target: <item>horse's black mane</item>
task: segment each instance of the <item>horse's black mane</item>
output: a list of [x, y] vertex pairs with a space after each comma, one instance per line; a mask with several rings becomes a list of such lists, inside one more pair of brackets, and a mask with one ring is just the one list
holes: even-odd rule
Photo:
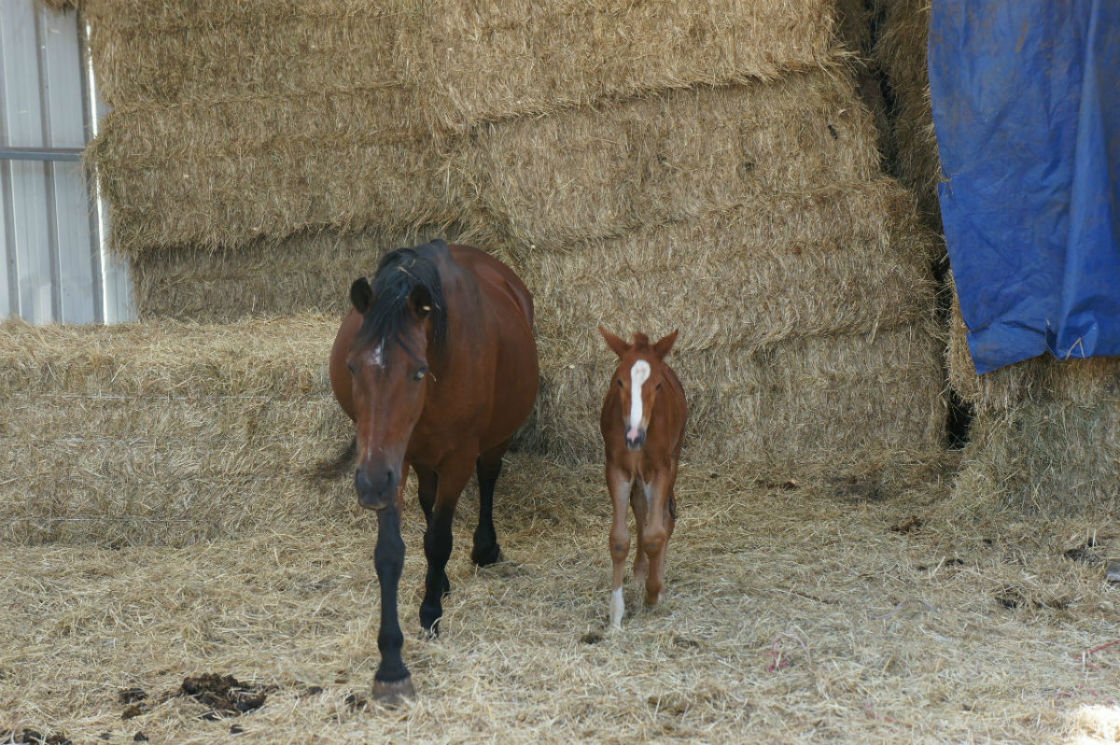
[[403, 341], [401, 334], [411, 314], [407, 299], [416, 287], [424, 287], [430, 296], [431, 343], [437, 352], [443, 350], [447, 332], [447, 312], [438, 267], [429, 249], [443, 247], [442, 242], [438, 241], [413, 248], [401, 248], [388, 253], [379, 264], [372, 283], [373, 303], [364, 315], [357, 341], [364, 344], [379, 343], [383, 340], [391, 340], [401, 345], [409, 354], [414, 354]]

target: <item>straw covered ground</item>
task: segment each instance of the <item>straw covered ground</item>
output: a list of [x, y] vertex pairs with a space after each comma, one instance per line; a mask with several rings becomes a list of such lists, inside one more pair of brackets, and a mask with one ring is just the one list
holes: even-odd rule
[[[1119, 590], [1105, 582], [1102, 561], [1116, 545], [1099, 524], [1058, 518], [1032, 522], [992, 521], [981, 531], [923, 524], [923, 516], [943, 495], [934, 473], [926, 490], [872, 491], [852, 482], [767, 486], [745, 473], [685, 462], [678, 485], [680, 519], [670, 547], [667, 600], [655, 611], [636, 607], [638, 590], [627, 589], [628, 614], [621, 634], [606, 631], [609, 510], [598, 466], [569, 467], [514, 454], [498, 487], [496, 521], [507, 561], [477, 572], [465, 557], [477, 498], [469, 486], [456, 527], [442, 637], [421, 639], [416, 614], [422, 582], [421, 516], [412, 495], [403, 526], [407, 555], [401, 594], [406, 657], [420, 692], [418, 700], [391, 711], [365, 700], [376, 663], [377, 582], [372, 568], [373, 520], [354, 511], [345, 478], [330, 485], [302, 525], [266, 525], [181, 547], [6, 543], [0, 551], [0, 670], [0, 729], [65, 736], [76, 743], [135, 741], [202, 743], [235, 740], [248, 743], [397, 741], [546, 743], [731, 742], [1112, 742], [1120, 731], [1116, 629]], [[294, 480], [276, 490], [274, 506], [303, 499], [310, 489]], [[235, 676], [224, 687], [200, 685], [200, 674]]]

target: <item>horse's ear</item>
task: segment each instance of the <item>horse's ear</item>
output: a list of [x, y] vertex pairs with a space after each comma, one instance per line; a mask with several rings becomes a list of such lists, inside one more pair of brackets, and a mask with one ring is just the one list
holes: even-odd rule
[[673, 346], [678, 335], [679, 328], [657, 341], [653, 346], [653, 350], [657, 357], [661, 359], [668, 355]]
[[350, 289], [350, 298], [354, 308], [360, 313], [364, 315], [372, 304], [373, 300], [373, 293], [372, 288], [368, 280], [364, 277], [360, 277], [353, 282]]
[[605, 340], [607, 345], [614, 353], [620, 357], [626, 352], [629, 346], [626, 342], [619, 337], [608, 331], [604, 327], [600, 325], [598, 329]]
[[423, 320], [428, 316], [432, 309], [432, 300], [430, 290], [422, 285], [417, 285], [411, 291], [408, 298], [408, 304], [413, 315], [419, 320]]

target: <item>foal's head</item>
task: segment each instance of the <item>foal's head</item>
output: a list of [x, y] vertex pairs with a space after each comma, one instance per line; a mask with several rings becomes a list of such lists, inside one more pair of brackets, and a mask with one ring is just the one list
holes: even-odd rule
[[647, 336], [641, 333], [634, 333], [634, 343], [629, 344], [600, 326], [599, 330], [610, 349], [616, 353], [620, 359], [612, 378], [611, 385], [617, 387], [620, 406], [618, 413], [625, 425], [625, 445], [630, 450], [641, 450], [645, 442], [647, 427], [659, 393], [665, 380], [664, 358], [670, 351], [677, 337], [677, 329], [651, 345]]
[[351, 303], [364, 318], [345, 361], [351, 375], [353, 399], [357, 413], [358, 466], [354, 477], [359, 504], [368, 508], [381, 509], [392, 503], [401, 480], [403, 460], [409, 440], [423, 410], [429, 378], [429, 353], [439, 354], [445, 342], [447, 319], [440, 279], [435, 264], [410, 249], [400, 249], [387, 255], [379, 266], [372, 284], [363, 277], [355, 281], [350, 290]]

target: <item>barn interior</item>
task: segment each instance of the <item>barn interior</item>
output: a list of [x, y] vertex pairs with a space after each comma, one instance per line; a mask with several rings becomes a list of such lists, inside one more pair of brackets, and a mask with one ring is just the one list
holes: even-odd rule
[[[550, 742], [920, 741], [1111, 742], [1119, 740], [1117, 593], [1108, 568], [1120, 559], [1120, 378], [1115, 358], [1061, 364], [1041, 357], [978, 377], [970, 359], [942, 237], [936, 187], [941, 177], [925, 70], [926, 0], [817, 0], [713, 3], [492, 0], [453, 4], [414, 1], [51, 0], [45, 13], [76, 11], [87, 24], [100, 93], [110, 110], [85, 157], [111, 207], [113, 248], [131, 264], [139, 321], [113, 326], [0, 325], [0, 460], [0, 640], [0, 730], [11, 742], [62, 741], [244, 742], [388, 740]], [[331, 398], [325, 365], [351, 280], [371, 273], [383, 252], [436, 237], [483, 247], [515, 268], [535, 295], [541, 393], [499, 480], [494, 517], [507, 560], [480, 570], [467, 557], [478, 491], [472, 482], [459, 505], [442, 636], [423, 639], [415, 612], [422, 590], [424, 520], [408, 487], [401, 608], [417, 700], [389, 709], [367, 696], [377, 660], [376, 521], [356, 507], [351, 480], [322, 469], [349, 442], [351, 425]], [[609, 501], [602, 475], [598, 409], [614, 363], [596, 329], [600, 323], [620, 334], [681, 332], [671, 358], [691, 406], [664, 604], [646, 610], [632, 587], [621, 634], [607, 629]]]

